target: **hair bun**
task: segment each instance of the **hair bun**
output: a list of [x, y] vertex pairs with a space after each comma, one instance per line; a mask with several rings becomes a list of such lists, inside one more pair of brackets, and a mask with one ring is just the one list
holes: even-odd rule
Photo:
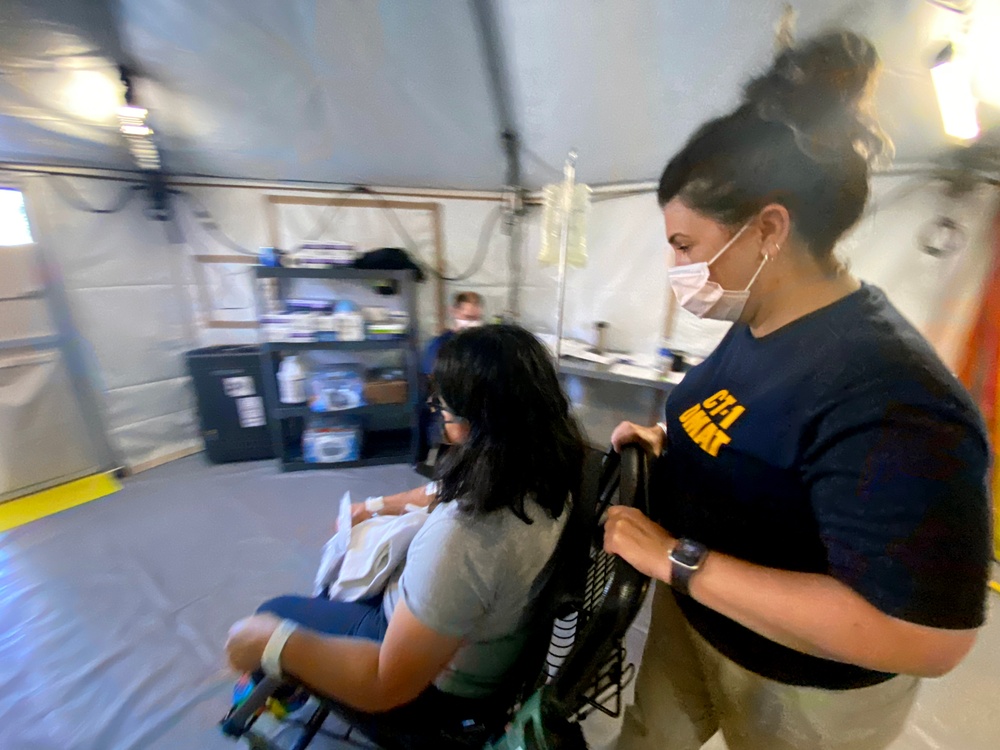
[[763, 120], [783, 123], [792, 129], [801, 147], [812, 156], [823, 161], [841, 159], [848, 152], [856, 153], [871, 162], [888, 153], [888, 141], [870, 113], [869, 95], [880, 64], [878, 53], [869, 40], [851, 31], [841, 30], [826, 33], [779, 52], [768, 72], [751, 80], [744, 88], [744, 100]]

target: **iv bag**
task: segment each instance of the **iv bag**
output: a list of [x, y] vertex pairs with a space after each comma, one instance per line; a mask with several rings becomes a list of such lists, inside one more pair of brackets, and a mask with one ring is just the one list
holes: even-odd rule
[[[543, 191], [543, 219], [541, 248], [539, 260], [542, 264], [555, 265], [559, 264], [561, 235], [563, 224], [564, 209], [565, 183], [546, 185]], [[575, 184], [573, 188], [568, 234], [567, 265], [577, 268], [584, 268], [587, 263], [587, 222], [590, 206], [591, 189], [586, 184]]]

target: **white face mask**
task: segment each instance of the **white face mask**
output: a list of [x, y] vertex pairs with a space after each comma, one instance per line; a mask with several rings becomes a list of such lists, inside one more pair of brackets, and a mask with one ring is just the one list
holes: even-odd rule
[[482, 321], [478, 320], [473, 320], [455, 319], [454, 324], [455, 330], [459, 331], [482, 326]]
[[739, 319], [749, 297], [750, 289], [769, 258], [765, 255], [757, 270], [745, 288], [740, 291], [725, 290], [717, 282], [711, 281], [709, 267], [719, 259], [739, 238], [749, 226], [751, 222], [747, 222], [719, 251], [710, 261], [671, 267], [668, 272], [668, 278], [673, 291], [682, 307], [700, 318], [704, 318], [734, 322]]

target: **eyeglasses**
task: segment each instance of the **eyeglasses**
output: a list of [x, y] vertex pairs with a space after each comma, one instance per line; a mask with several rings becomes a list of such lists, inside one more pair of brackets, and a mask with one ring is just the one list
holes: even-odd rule
[[[459, 423], [465, 421], [464, 418], [457, 416], [438, 394], [432, 394], [426, 401], [429, 411], [433, 414], [442, 414], [442, 419], [445, 424], [454, 423]], [[444, 415], [449, 415], [456, 418], [449, 419]]]

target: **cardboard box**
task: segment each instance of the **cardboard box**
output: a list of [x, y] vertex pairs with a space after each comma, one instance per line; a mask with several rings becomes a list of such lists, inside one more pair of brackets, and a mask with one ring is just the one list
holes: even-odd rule
[[364, 387], [364, 401], [369, 404], [401, 404], [407, 402], [407, 382], [403, 380], [377, 380], [365, 382]]

